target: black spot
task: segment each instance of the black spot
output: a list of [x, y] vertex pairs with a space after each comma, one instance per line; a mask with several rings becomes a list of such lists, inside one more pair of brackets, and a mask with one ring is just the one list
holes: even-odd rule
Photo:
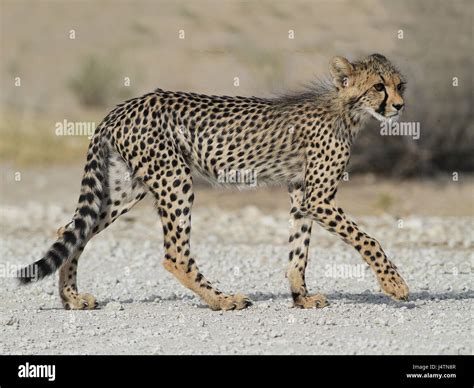
[[190, 190], [191, 186], [190, 184], [186, 183], [187, 184], [183, 185], [183, 193], [185, 194]]

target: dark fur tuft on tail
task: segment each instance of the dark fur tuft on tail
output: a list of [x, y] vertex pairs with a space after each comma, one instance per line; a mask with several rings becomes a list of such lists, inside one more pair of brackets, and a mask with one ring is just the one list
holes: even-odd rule
[[46, 257], [39, 260], [34, 263], [27, 266], [18, 271], [17, 276], [20, 284], [22, 285], [30, 283], [30, 282], [39, 280], [48, 275], [53, 273], [57, 269], [51, 267], [47, 258]]

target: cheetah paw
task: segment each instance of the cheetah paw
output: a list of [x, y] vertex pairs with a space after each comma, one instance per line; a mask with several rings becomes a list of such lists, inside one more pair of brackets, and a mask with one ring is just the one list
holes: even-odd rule
[[296, 300], [294, 302], [294, 307], [303, 308], [303, 309], [316, 308], [322, 308], [326, 307], [330, 304], [329, 303], [326, 298], [323, 294], [314, 294], [316, 295], [301, 296]]
[[400, 275], [396, 274], [393, 278], [386, 279], [380, 282], [381, 290], [382, 292], [390, 297], [395, 300], [401, 300], [408, 301], [409, 290], [407, 285]]
[[242, 294], [237, 294], [235, 295], [222, 295], [219, 304], [216, 306], [210, 306], [214, 310], [222, 310], [226, 311], [233, 310], [239, 310], [244, 309], [252, 305], [252, 301], [246, 296]]
[[79, 294], [71, 295], [67, 301], [63, 301], [63, 307], [67, 310], [78, 310], [95, 309], [98, 307], [98, 303], [95, 298], [95, 297], [90, 294], [86, 293], [81, 293]]

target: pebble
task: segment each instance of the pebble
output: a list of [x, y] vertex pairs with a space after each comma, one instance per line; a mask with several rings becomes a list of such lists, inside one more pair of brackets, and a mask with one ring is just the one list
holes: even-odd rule
[[120, 302], [112, 301], [114, 302], [110, 302], [105, 306], [105, 310], [108, 311], [121, 311], [124, 309], [121, 303]]
[[382, 318], [378, 317], [376, 318], [375, 318], [373, 322], [378, 325], [384, 326], [388, 326], [388, 321]]

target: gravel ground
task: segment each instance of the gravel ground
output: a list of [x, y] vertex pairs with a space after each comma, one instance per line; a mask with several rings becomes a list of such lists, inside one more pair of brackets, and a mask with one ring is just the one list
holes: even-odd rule
[[[147, 206], [140, 206], [89, 243], [80, 262], [78, 275], [80, 291], [93, 293], [100, 301], [100, 309], [93, 311], [66, 311], [61, 308], [56, 287], [57, 275], [30, 286], [19, 289], [11, 278], [1, 282], [0, 354], [472, 354], [472, 225], [472, 217], [406, 217], [401, 228], [398, 220], [390, 216], [357, 218], [366, 231], [377, 237], [398, 266], [410, 286], [411, 296], [409, 302], [394, 302], [378, 292], [375, 279], [353, 250], [320, 228], [314, 227], [307, 276], [309, 290], [325, 293], [332, 305], [322, 310], [302, 310], [292, 308], [284, 272], [287, 259], [288, 216], [282, 211], [264, 212], [253, 206], [224, 211], [213, 207], [197, 208], [193, 214], [193, 251], [203, 273], [224, 291], [246, 293], [256, 303], [246, 311], [214, 312], [205, 307], [201, 301], [177, 282], [160, 264], [163, 256], [161, 228]], [[36, 260], [53, 240], [55, 229], [68, 221], [71, 212], [63, 207], [30, 202], [22, 206], [2, 205], [0, 259], [4, 271]]]

